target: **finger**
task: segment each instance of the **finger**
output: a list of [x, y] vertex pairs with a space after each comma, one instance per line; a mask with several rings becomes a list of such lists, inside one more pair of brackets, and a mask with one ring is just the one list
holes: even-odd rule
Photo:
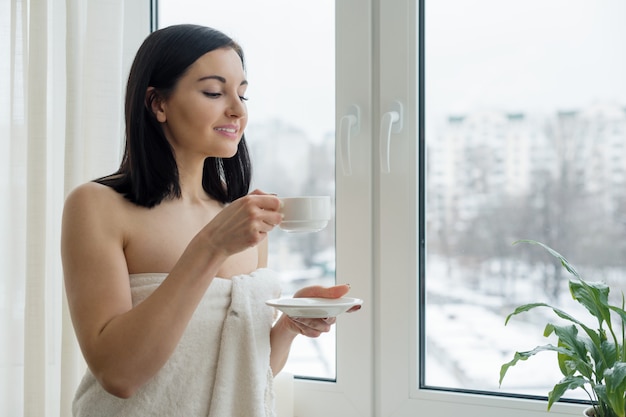
[[316, 286], [312, 286], [303, 288], [298, 291], [294, 294], [294, 298], [303, 297], [330, 298], [339, 298], [347, 294], [350, 289], [350, 284], [343, 284], [330, 287]]
[[264, 223], [273, 227], [281, 222], [284, 215], [278, 211], [280, 204], [280, 202], [276, 196], [270, 195], [262, 195], [250, 196], [250, 195], [243, 198], [241, 202], [241, 206], [252, 220], [258, 221]]
[[272, 219], [263, 219], [258, 225], [257, 227], [258, 233], [262, 234], [266, 234], [272, 231], [273, 229], [276, 225], [273, 221]]
[[291, 327], [295, 329], [298, 333], [303, 334], [302, 327], [301, 323], [297, 320], [300, 320], [296, 317], [286, 316], [286, 315], [284, 316], [288, 318], [286, 319], [291, 323]]
[[360, 305], [356, 305], [352, 307], [348, 310], [347, 309], [347, 313], [351, 313], [359, 310], [363, 307]]
[[276, 195], [272, 194], [264, 194], [259, 195], [255, 195], [255, 200], [257, 204], [261, 209], [276, 212], [280, 210], [282, 204], [280, 200]]
[[260, 226], [260, 230], [267, 232], [271, 231], [274, 227], [280, 224], [282, 220], [282, 214], [275, 212], [268, 211], [262, 213], [259, 218], [263, 224]]
[[256, 189], [251, 192], [250, 191], [250, 195], [268, 195], [268, 193], [266, 193], [259, 189]]
[[256, 189], [247, 195], [241, 198], [242, 202], [246, 203], [251, 204], [264, 210], [279, 211], [281, 204], [281, 202], [277, 195], [272, 193], [266, 193], [260, 190]]
[[301, 318], [295, 317], [288, 317], [289, 321], [291, 321], [293, 325], [297, 330], [300, 334], [309, 337], [317, 337], [307, 325], [303, 323]]
[[259, 189], [256, 189], [251, 192], [248, 194], [255, 195], [269, 195], [276, 196], [279, 194], [275, 193], [268, 193], [263, 191]]
[[329, 331], [334, 323], [335, 325], [336, 317], [328, 317], [326, 318], [319, 318], [314, 319], [304, 318], [297, 318], [296, 322], [309, 329], [315, 331], [324, 333]]
[[[332, 324], [334, 324], [335, 320], [334, 318], [320, 319], [290, 318], [295, 323], [301, 334], [306, 336], [315, 338], [320, 336], [321, 334], [329, 332], [331, 328]], [[330, 322], [326, 322], [327, 319]]]

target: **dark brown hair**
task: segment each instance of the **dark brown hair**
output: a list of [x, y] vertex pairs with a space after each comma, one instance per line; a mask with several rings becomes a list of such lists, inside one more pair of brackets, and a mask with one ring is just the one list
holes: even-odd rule
[[[146, 207], [154, 207], [166, 198], [176, 198], [181, 196], [178, 171], [172, 149], [164, 134], [163, 130], [146, 101], [146, 92], [150, 86], [161, 96], [168, 97], [178, 81], [198, 58], [211, 51], [222, 48], [231, 48], [237, 52], [244, 66], [243, 50], [235, 41], [223, 33], [214, 29], [197, 25], [184, 24], [166, 27], [150, 34], [139, 48], [131, 68], [127, 86], [125, 103], [126, 143], [121, 165], [115, 173], [94, 181], [111, 187], [134, 203]], [[236, 154], [230, 158], [209, 157], [205, 160], [202, 184], [205, 191], [213, 198], [223, 203], [231, 202], [248, 193], [251, 179], [251, 164], [244, 136], [242, 137]]]

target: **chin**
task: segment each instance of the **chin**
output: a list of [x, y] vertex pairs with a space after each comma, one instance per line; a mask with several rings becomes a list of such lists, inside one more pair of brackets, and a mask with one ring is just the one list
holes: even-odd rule
[[237, 154], [239, 141], [236, 143], [222, 144], [222, 146], [215, 146], [215, 145], [206, 147], [201, 151], [204, 153], [205, 157], [210, 157], [226, 159], [231, 158]]
[[228, 159], [234, 157], [237, 153], [238, 148], [236, 148], [232, 150], [226, 150], [219, 152], [214, 152], [208, 155], [208, 156], [213, 157], [225, 159]]
[[238, 147], [236, 146], [235, 148], [228, 151], [225, 156], [221, 157], [224, 158], [230, 158], [234, 157], [237, 153], [238, 151]]

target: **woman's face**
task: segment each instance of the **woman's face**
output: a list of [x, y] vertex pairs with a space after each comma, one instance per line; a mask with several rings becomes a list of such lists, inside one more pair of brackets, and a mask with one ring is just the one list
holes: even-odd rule
[[234, 156], [247, 123], [247, 108], [245, 102], [245, 95], [247, 84], [240, 57], [232, 48], [211, 51], [202, 56], [192, 64], [178, 82], [169, 97], [153, 105], [153, 109], [164, 130], [165, 135], [174, 149], [177, 159], [186, 155], [200, 155], [204, 158], [209, 156], [227, 158]]

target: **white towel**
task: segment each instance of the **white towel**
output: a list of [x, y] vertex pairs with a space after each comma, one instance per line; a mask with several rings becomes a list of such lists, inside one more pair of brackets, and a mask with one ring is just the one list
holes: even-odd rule
[[[273, 311], [264, 304], [265, 297], [268, 295], [265, 281], [257, 279], [251, 280], [246, 276], [238, 276], [232, 278], [232, 301], [225, 320], [221, 338], [220, 357], [218, 364], [209, 417], [239, 416], [254, 417], [275, 417], [272, 382], [273, 376], [269, 365], [270, 353], [269, 336], [273, 319]], [[260, 293], [266, 295], [259, 298]]]
[[[73, 406], [73, 412], [75, 417], [142, 417], [146, 416], [217, 417], [275, 417], [271, 369], [269, 364], [270, 350], [269, 336], [274, 316], [273, 309], [265, 305], [264, 301], [279, 296], [280, 292], [279, 282], [274, 273], [267, 269], [260, 269], [249, 275], [242, 275], [227, 279], [214, 279], [199, 305], [174, 353], [158, 374], [129, 399], [120, 399], [109, 394], [101, 388], [91, 373], [87, 372], [77, 391]], [[142, 301], [157, 288], [167, 275], [163, 274], [131, 274], [131, 287], [134, 306]]]

